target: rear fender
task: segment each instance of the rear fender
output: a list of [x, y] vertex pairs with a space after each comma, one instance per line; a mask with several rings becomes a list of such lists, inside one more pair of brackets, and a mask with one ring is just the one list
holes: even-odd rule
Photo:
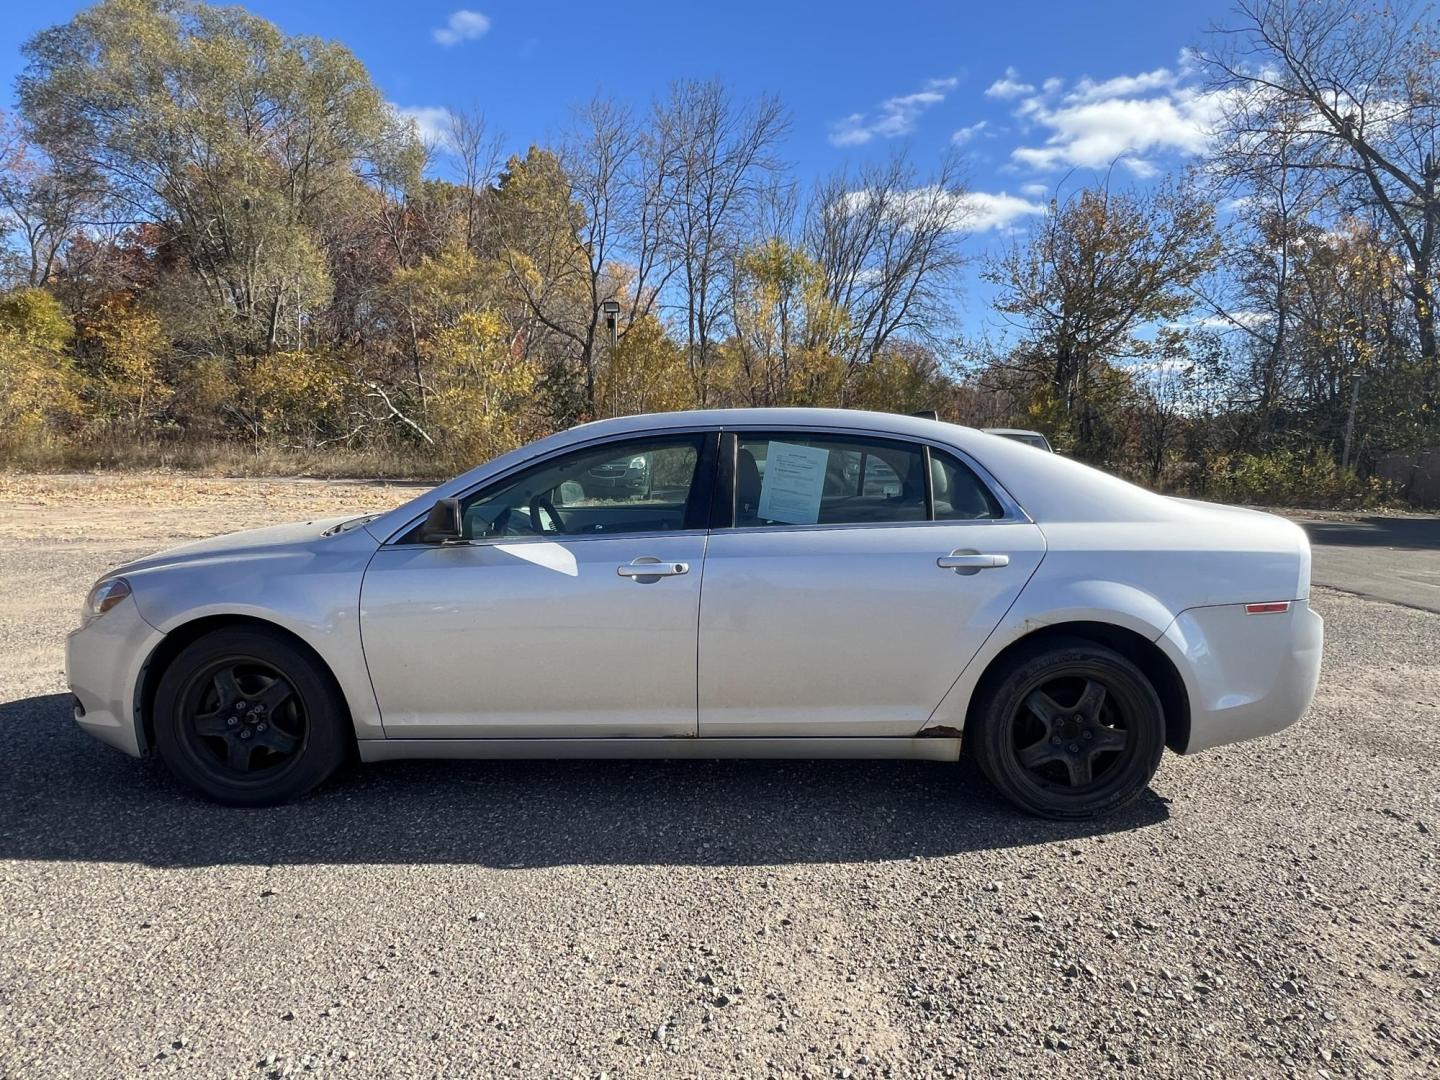
[[922, 729], [922, 733], [961, 732], [974, 691], [993, 661], [1009, 646], [1034, 633], [1070, 623], [1103, 623], [1133, 632], [1152, 642], [1157, 641], [1175, 617], [1158, 598], [1132, 585], [1113, 581], [1072, 579], [1058, 586], [1053, 581], [1040, 591], [1032, 581], [957, 678]]

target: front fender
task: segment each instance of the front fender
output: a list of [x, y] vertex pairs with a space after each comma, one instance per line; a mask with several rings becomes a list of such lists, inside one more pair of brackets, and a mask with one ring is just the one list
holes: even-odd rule
[[363, 574], [374, 551], [373, 543], [352, 545], [332, 542], [325, 549], [299, 548], [245, 560], [244, 564], [222, 560], [174, 566], [128, 574], [142, 618], [168, 636], [199, 620], [226, 616], [260, 620], [288, 631], [304, 642], [328, 665], [348, 705], [358, 738], [384, 738], [379, 711], [365, 664], [360, 634], [359, 601]]

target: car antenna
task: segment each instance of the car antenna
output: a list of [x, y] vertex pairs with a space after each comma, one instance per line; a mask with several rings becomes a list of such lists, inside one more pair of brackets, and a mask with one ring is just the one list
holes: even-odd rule
[[910, 414], [912, 417], [939, 421], [938, 411], [933, 409], [916, 411]]

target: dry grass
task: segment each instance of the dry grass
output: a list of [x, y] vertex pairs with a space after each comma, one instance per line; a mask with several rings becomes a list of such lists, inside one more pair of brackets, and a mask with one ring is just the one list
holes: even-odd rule
[[437, 482], [464, 470], [476, 463], [448, 462], [409, 449], [396, 451], [377, 449], [360, 451], [339, 447], [310, 449], [226, 442], [190, 443], [102, 438], [73, 443], [50, 439], [6, 448], [0, 456], [0, 465], [17, 470], [40, 472], [145, 471], [219, 477], [303, 477], [333, 479], [360, 477]]
[[135, 472], [43, 473], [0, 470], [0, 515], [9, 510], [107, 506], [152, 507], [170, 509], [237, 507], [247, 511], [261, 507], [277, 513], [292, 508], [296, 516], [316, 516], [385, 510], [418, 495], [428, 484], [379, 481], [340, 481], [286, 478], [226, 478], [197, 476], [174, 472], [139, 471]]

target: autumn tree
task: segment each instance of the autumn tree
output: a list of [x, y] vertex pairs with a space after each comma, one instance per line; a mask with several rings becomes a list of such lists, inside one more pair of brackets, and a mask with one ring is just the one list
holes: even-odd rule
[[512, 156], [499, 178], [495, 212], [498, 262], [505, 274], [505, 287], [516, 298], [518, 338], [525, 353], [545, 370], [553, 419], [562, 426], [593, 415], [595, 367], [591, 262], [580, 233], [587, 226], [584, 211], [573, 198], [570, 181], [557, 154], [532, 146], [524, 157]]
[[81, 412], [73, 364], [65, 349], [75, 334], [73, 324], [66, 312], [49, 292], [38, 287], [21, 287], [0, 295], [0, 445], [13, 452], [47, 435], [53, 437], [78, 421]]
[[596, 387], [596, 416], [605, 417], [680, 410], [691, 406], [691, 393], [684, 353], [653, 314], [647, 314], [631, 322], [613, 350], [605, 349], [599, 363]]
[[[1424, 402], [1425, 362], [1416, 348], [1409, 308], [1409, 268], [1402, 252], [1384, 240], [1383, 229], [1363, 219], [1347, 218], [1326, 229], [1314, 229], [1296, 262], [1295, 348], [1290, 409], [1302, 438], [1294, 441], [1320, 446], [1346, 466], [1354, 464], [1361, 443], [1390, 447], [1421, 445], [1434, 426]], [[1350, 445], [1358, 425], [1360, 438]]]
[[370, 173], [413, 174], [418, 170], [417, 150], [354, 55], [334, 42], [284, 35], [273, 25], [236, 7], [213, 7], [195, 0], [103, 0], [62, 25], [40, 32], [23, 47], [28, 65], [17, 83], [21, 110], [30, 132], [61, 173], [96, 174], [130, 217], [162, 225], [183, 249], [205, 299], [231, 316], [222, 345], [245, 352], [266, 351], [302, 340], [307, 319], [330, 300], [331, 283], [314, 231], [315, 221]]
[[1056, 199], [1025, 242], [992, 260], [982, 276], [997, 288], [996, 305], [1021, 332], [1021, 341], [1005, 374], [1025, 380], [1055, 424], [1066, 428], [1078, 454], [1102, 460], [1111, 451], [1102, 445], [1102, 425], [1109, 425], [1125, 378], [1114, 365], [1145, 356], [1149, 347], [1140, 332], [1148, 325], [1176, 320], [1196, 303], [1189, 286], [1212, 265], [1219, 252], [1212, 205], [1187, 184], [1164, 183], [1147, 191], [1114, 192], [1105, 187], [1087, 188], [1064, 200]]
[[804, 251], [780, 238], [771, 238], [742, 251], [730, 276], [734, 333], [726, 348], [731, 360], [727, 380], [732, 395], [739, 401], [752, 406], [837, 405], [842, 401], [847, 372], [843, 359], [828, 350], [830, 345], [844, 336], [845, 316], [832, 304], [820, 266]]
[[126, 294], [115, 294], [86, 316], [78, 327], [76, 352], [81, 362], [81, 372], [89, 377], [87, 388], [94, 413], [134, 436], [143, 435], [146, 425], [160, 416], [173, 391], [163, 376], [170, 344], [159, 319]]

